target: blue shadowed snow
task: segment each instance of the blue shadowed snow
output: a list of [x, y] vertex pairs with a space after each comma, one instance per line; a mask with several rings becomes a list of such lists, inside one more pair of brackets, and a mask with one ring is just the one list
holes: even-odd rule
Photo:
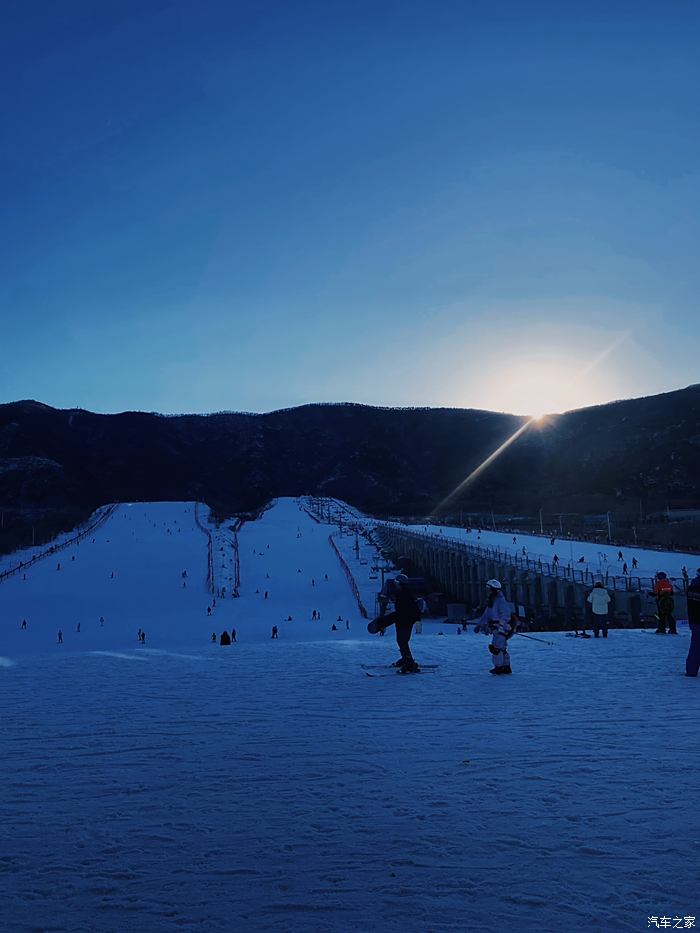
[[[454, 931], [460, 930], [570, 931], [647, 929], [647, 915], [696, 915], [700, 817], [692, 799], [700, 762], [695, 737], [698, 681], [681, 676], [689, 636], [659, 637], [640, 631], [612, 631], [608, 639], [584, 641], [550, 633], [551, 647], [516, 637], [511, 644], [514, 677], [491, 678], [487, 639], [433, 626], [411, 641], [418, 660], [441, 665], [431, 676], [365, 678], [360, 665], [394, 660], [393, 638], [370, 637], [326, 538], [331, 528], [314, 523], [284, 499], [240, 533], [242, 598], [217, 602], [214, 622], [206, 616], [206, 536], [194, 526], [192, 504], [123, 505], [71, 567], [70, 553], [32, 568], [31, 579], [0, 584], [0, 660], [3, 832], [0, 847], [0, 930], [126, 931]], [[211, 631], [236, 623], [240, 643], [224, 649], [207, 641]], [[353, 537], [339, 539], [349, 565], [363, 574], [371, 569], [352, 557]], [[84, 647], [70, 625], [77, 604], [85, 608]], [[272, 620], [291, 611], [293, 623], [281, 623], [278, 641], [268, 638]], [[253, 593], [268, 572], [272, 580], [269, 600]], [[337, 614], [350, 618], [351, 630], [329, 631]], [[149, 636], [145, 649], [135, 645], [135, 630], [142, 622]], [[67, 644], [54, 644], [57, 625], [63, 624]], [[18, 614], [31, 620], [26, 633], [16, 627]], [[188, 587], [180, 593], [182, 567], [188, 566]], [[101, 628], [99, 606], [112, 599]], [[322, 623], [309, 621], [313, 607], [322, 611]], [[129, 605], [140, 607], [133, 617], [119, 614]]]

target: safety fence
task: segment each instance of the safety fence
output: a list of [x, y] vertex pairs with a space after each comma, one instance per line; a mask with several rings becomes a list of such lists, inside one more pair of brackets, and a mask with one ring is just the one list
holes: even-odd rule
[[240, 559], [238, 534], [245, 522], [241, 519], [237, 519], [234, 525], [233, 534], [234, 571], [233, 597], [240, 597]]
[[316, 515], [305, 506], [303, 506], [303, 511], [307, 513], [313, 520], [313, 521], [320, 525], [321, 521], [317, 515]]
[[213, 541], [211, 532], [203, 523], [200, 518], [199, 511], [199, 503], [195, 502], [195, 521], [198, 527], [207, 537], [208, 542], [207, 551], [207, 572], [206, 585], [209, 592], [214, 594], [214, 574], [213, 551]]
[[358, 586], [350, 569], [334, 541], [331, 534], [328, 538], [329, 543], [336, 554], [357, 602], [360, 612], [363, 618], [368, 618], [368, 613], [362, 601]]
[[20, 561], [18, 565], [0, 573], [0, 583], [17, 573], [23, 572], [40, 561], [56, 554], [74, 544], [78, 543], [83, 539], [94, 532], [105, 523], [118, 507], [119, 503], [114, 503], [104, 508], [104, 510], [94, 522], [76, 535], [59, 544], [51, 546], [27, 561]]

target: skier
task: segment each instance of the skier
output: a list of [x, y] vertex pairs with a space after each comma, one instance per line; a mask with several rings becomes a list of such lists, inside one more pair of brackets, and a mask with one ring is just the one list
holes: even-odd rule
[[269, 597], [269, 593], [270, 592], [266, 591], [264, 593], [264, 599], [268, 599]]
[[598, 639], [600, 627], [602, 629], [604, 639], [608, 637], [608, 618], [609, 606], [611, 599], [609, 594], [601, 581], [597, 581], [587, 599], [591, 605], [593, 620], [594, 637]]
[[334, 623], [333, 622], [331, 631], [336, 631], [338, 630], [336, 624]]
[[231, 634], [231, 639], [232, 643], [235, 643], [237, 639], [236, 636], [236, 629], [232, 627]]
[[628, 575], [628, 566], [626, 562], [624, 562], [622, 571], [623, 575]]
[[277, 625], [273, 625], [272, 627], [272, 631], [271, 638], [273, 639], [277, 639], [278, 637], [278, 629]]
[[212, 632], [211, 638], [211, 642], [214, 643], [216, 643], [217, 638], [215, 632]]
[[677, 634], [675, 619], [673, 615], [674, 607], [673, 587], [671, 583], [664, 572], [657, 572], [656, 577], [656, 581], [652, 590], [649, 594], [655, 596], [656, 600], [658, 625], [656, 631], [657, 634], [665, 634], [668, 627], [668, 634]]
[[57, 635], [57, 640], [58, 644], [63, 644], [63, 634], [61, 629], [59, 629]]
[[23, 619], [20, 627], [21, 627], [22, 630], [26, 630], [27, 628], [27, 620], [25, 619]]
[[494, 667], [489, 672], [500, 675], [512, 673], [508, 648], [508, 641], [514, 633], [515, 629], [512, 621], [513, 613], [512, 607], [504, 597], [500, 581], [491, 578], [486, 584], [489, 590], [487, 605], [478, 622], [474, 631], [493, 635], [489, 650], [493, 656]]
[[79, 621], [76, 626], [76, 633], [80, 633], [81, 629], [81, 624]]
[[617, 558], [618, 562], [624, 561], [623, 552], [620, 550], [619, 549]]
[[638, 566], [638, 562], [636, 558], [634, 557], [633, 556], [632, 563], [632, 569], [636, 569]]
[[146, 632], [142, 630], [141, 632], [140, 641], [142, 645], [145, 645], [146, 637]]
[[697, 677], [700, 669], [700, 567], [694, 579], [690, 583], [687, 590], [688, 606], [688, 621], [691, 634], [690, 646], [686, 662], [686, 676]]
[[552, 561], [553, 565], [558, 566], [559, 562], [559, 558], [557, 554], [555, 553], [552, 559]]
[[211, 606], [208, 606], [207, 609], [207, 615], [210, 616], [211, 616], [212, 611]]

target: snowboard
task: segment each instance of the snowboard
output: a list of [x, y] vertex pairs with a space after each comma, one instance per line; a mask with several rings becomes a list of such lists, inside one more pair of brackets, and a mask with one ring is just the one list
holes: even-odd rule
[[387, 627], [394, 623], [395, 613], [390, 613], [383, 616], [377, 617], [369, 622], [367, 625], [367, 631], [371, 634], [376, 634]]

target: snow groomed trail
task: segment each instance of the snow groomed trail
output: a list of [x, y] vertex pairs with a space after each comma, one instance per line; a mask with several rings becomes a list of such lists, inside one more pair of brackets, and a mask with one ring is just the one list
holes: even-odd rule
[[[648, 916], [698, 916], [700, 817], [694, 798], [700, 764], [697, 741], [698, 681], [682, 676], [688, 629], [675, 638], [629, 630], [586, 641], [548, 633], [552, 648], [518, 637], [512, 647], [514, 677], [490, 677], [487, 639], [432, 624], [411, 642], [418, 660], [441, 666], [430, 676], [366, 678], [360, 665], [390, 663], [395, 657], [393, 638], [370, 637], [327, 539], [329, 531], [283, 500], [240, 532], [241, 599], [221, 599], [208, 617], [206, 539], [194, 524], [193, 504], [121, 505], [92, 546], [81, 542], [79, 560], [35, 566], [27, 579], [0, 585], [2, 719], [0, 725], [2, 836], [0, 843], [0, 929], [10, 931], [359, 931], [589, 931], [646, 930]], [[89, 642], [55, 645], [54, 630], [84, 609]], [[228, 578], [226, 527], [215, 530], [216, 586]], [[225, 649], [209, 641], [210, 634], [234, 624], [240, 643]], [[146, 647], [135, 646], [135, 630], [142, 623], [149, 635]], [[354, 569], [350, 538], [340, 538], [348, 564]], [[351, 628], [330, 631], [338, 614]], [[281, 629], [278, 641], [268, 637], [274, 619]], [[28, 631], [19, 631], [17, 615], [30, 619]], [[321, 612], [321, 623], [309, 620], [312, 608]]]

